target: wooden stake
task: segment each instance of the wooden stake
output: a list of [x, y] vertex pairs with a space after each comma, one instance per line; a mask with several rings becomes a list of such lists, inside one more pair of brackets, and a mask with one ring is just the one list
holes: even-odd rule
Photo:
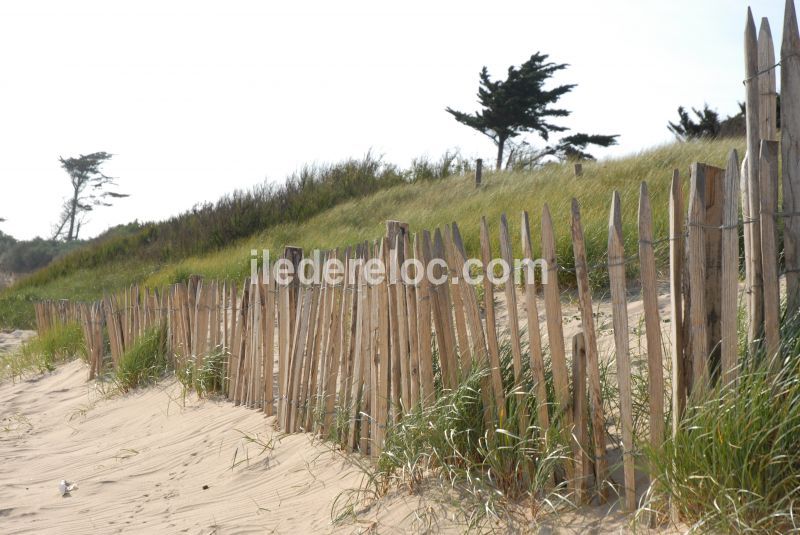
[[726, 385], [735, 380], [738, 373], [738, 286], [739, 262], [738, 217], [739, 183], [739, 165], [737, 152], [733, 149], [729, 154], [726, 170], [723, 194], [722, 249], [722, 272], [721, 289], [722, 301], [720, 322], [721, 326], [721, 376], [722, 384]]
[[542, 353], [540, 329], [536, 293], [535, 273], [532, 262], [533, 258], [528, 213], [523, 211], [521, 217], [521, 238], [524, 262], [531, 262], [522, 269], [525, 277], [525, 297], [529, 342], [530, 366], [535, 383], [538, 424], [544, 434], [549, 428], [548, 403], [544, 361]]
[[707, 282], [706, 277], [705, 213], [705, 194], [706, 188], [705, 165], [694, 163], [691, 168], [691, 181], [689, 197], [688, 257], [689, 281], [691, 300], [689, 307], [689, 315], [692, 334], [691, 339], [692, 370], [693, 374], [692, 385], [692, 390], [703, 389], [708, 386], [708, 365], [707, 360], [709, 352], [706, 320], [705, 287]]
[[[760, 211], [761, 233], [764, 310], [764, 329], [766, 345], [767, 358], [774, 359], [779, 349], [780, 311], [780, 295], [778, 275], [778, 267], [777, 232], [776, 225], [778, 170], [778, 141], [762, 140], [760, 150], [760, 194], [761, 206]], [[779, 365], [778, 360], [773, 360], [773, 365]]]
[[492, 388], [496, 410], [496, 419], [502, 423], [506, 419], [505, 398], [505, 392], [503, 387], [501, 369], [494, 302], [494, 286], [488, 276], [489, 272], [489, 264], [491, 260], [491, 248], [488, 228], [486, 220], [483, 216], [481, 219], [480, 238], [483, 271], [484, 307], [486, 326], [486, 333], [488, 348]]
[[[420, 396], [423, 406], [428, 405], [435, 397], [432, 361], [431, 304], [431, 294], [430, 281], [424, 275], [418, 286], [416, 294], [417, 300], [417, 316], [418, 346], [420, 373], [422, 391]], [[413, 240], [413, 244], [415, 256], [425, 267], [429, 260], [424, 252], [422, 244], [424, 237], [421, 241], [415, 233]]]
[[508, 230], [508, 226], [505, 214], [501, 214], [500, 224], [500, 244], [501, 256], [509, 268], [509, 278], [505, 283], [505, 295], [510, 339], [515, 379], [514, 393], [519, 425], [519, 436], [525, 436], [528, 428], [528, 418], [526, 406], [526, 394], [523, 387], [521, 346], [515, 284], [514, 283], [514, 269], [513, 254]]
[[[640, 188], [639, 211], [639, 251], [641, 286], [645, 320], [648, 361], [648, 390], [651, 444], [656, 450], [661, 447], [664, 439], [664, 393], [663, 360], [661, 333], [661, 320], [658, 308], [658, 295], [655, 260], [653, 245], [652, 215], [647, 184], [643, 181]], [[622, 232], [620, 227], [620, 237]]]
[[751, 297], [749, 315], [750, 327], [748, 333], [748, 340], [751, 346], [755, 343], [763, 329], [763, 289], [761, 253], [760, 209], [759, 170], [759, 133], [760, 128], [759, 111], [758, 56], [756, 32], [751, 10], [748, 8], [744, 39], [745, 53], [746, 121], [748, 164], [748, 183], [747, 194], [749, 202], [749, 224], [744, 227], [750, 231], [751, 257], [747, 261], [751, 271], [749, 293]]
[[775, 56], [773, 40], [769, 23], [767, 17], [762, 17], [760, 24], [757, 41], [758, 68], [759, 114], [759, 139], [777, 140], [777, 102]]
[[573, 335], [573, 359], [572, 364], [573, 368], [573, 405], [574, 437], [577, 447], [575, 453], [576, 464], [575, 471], [576, 472], [574, 490], [576, 494], [576, 503], [580, 505], [584, 498], [590, 476], [592, 472], [592, 464], [588, 454], [589, 450], [588, 425], [587, 416], [586, 370], [587, 368], [586, 361], [585, 340], [582, 332]]
[[[546, 277], [543, 281], [546, 319], [556, 402], [556, 410], [553, 415], [554, 422], [562, 418], [563, 429], [569, 433], [572, 427], [572, 412], [570, 408], [570, 398], [568, 372], [566, 362], [563, 328], [563, 319], [559, 286], [558, 281], [558, 265], [555, 250], [555, 242], [552, 221], [548, 205], [543, 206], [541, 226], [542, 240], [542, 257], [546, 263]], [[572, 476], [568, 472], [568, 479]]]
[[793, 0], [786, 0], [781, 51], [781, 144], [782, 190], [784, 222], [784, 253], [785, 257], [787, 297], [786, 318], [793, 318], [800, 310], [800, 34]]
[[596, 483], [601, 501], [607, 500], [607, 490], [604, 486], [607, 478], [607, 468], [604, 419], [602, 405], [597, 342], [593, 314], [583, 233], [582, 229], [579, 206], [577, 200], [572, 199], [572, 237], [579, 297], [579, 306], [581, 313], [583, 330], [586, 341], [586, 348], [593, 436], [594, 440]]
[[[628, 511], [634, 511], [636, 507], [636, 497], [633, 449], [633, 417], [631, 383], [631, 372], [629, 346], [629, 332], [626, 295], [625, 260], [620, 201], [618, 191], [613, 191], [609, 223], [608, 250], [608, 267], [612, 305], [614, 338], [617, 369], [617, 378], [620, 400], [620, 416], [622, 429], [625, 506]], [[593, 427], [598, 424], [597, 416], [594, 414]], [[648, 340], [648, 353], [651, 348]], [[576, 268], [578, 256], [576, 252]], [[646, 195], [646, 188], [642, 193]], [[600, 422], [602, 431], [602, 420]]]

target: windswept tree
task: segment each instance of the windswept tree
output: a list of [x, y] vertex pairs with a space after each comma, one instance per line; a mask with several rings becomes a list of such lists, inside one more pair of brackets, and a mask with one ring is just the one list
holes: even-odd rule
[[[478, 100], [483, 109], [471, 114], [445, 108], [459, 122], [477, 130], [490, 138], [497, 146], [496, 168], [501, 170], [506, 142], [526, 132], [534, 132], [548, 142], [551, 134], [568, 130], [567, 128], [553, 123], [551, 119], [569, 116], [569, 110], [555, 107], [559, 99], [574, 88], [577, 84], [566, 84], [547, 89], [544, 84], [558, 71], [565, 69], [568, 65], [547, 62], [548, 55], [537, 52], [519, 67], [510, 66], [505, 80], [492, 80], [485, 65], [481, 70], [478, 94]], [[596, 136], [581, 134], [582, 138], [574, 141], [585, 142], [582, 148], [575, 144], [576, 154], [584, 153], [587, 144], [606, 146], [615, 143], [616, 136]], [[568, 137], [561, 141], [569, 144]]]
[[718, 112], [709, 108], [708, 104], [705, 104], [702, 111], [692, 107], [693, 118], [683, 106], [679, 106], [677, 111], [679, 118], [677, 123], [668, 122], [668, 129], [679, 141], [686, 141], [691, 139], [708, 138], [715, 138], [720, 134], [721, 124]]
[[101, 206], [112, 206], [112, 200], [130, 196], [110, 189], [116, 186], [116, 179], [106, 175], [101, 171], [101, 166], [113, 156], [109, 153], [103, 152], [97, 152], [73, 158], [67, 158], [59, 157], [61, 166], [69, 176], [72, 188], [72, 195], [65, 199], [59, 220], [54, 229], [53, 239], [61, 238], [69, 242], [77, 239], [86, 214]]

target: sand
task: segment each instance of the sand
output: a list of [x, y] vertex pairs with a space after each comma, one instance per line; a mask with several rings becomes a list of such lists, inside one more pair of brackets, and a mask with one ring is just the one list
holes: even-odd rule
[[[174, 379], [125, 395], [109, 395], [102, 384], [87, 382], [88, 370], [85, 364], [75, 360], [48, 374], [13, 383], [9, 381], [0, 384], [0, 517], [0, 533], [349, 533], [464, 532], [465, 526], [457, 521], [456, 508], [441, 504], [437, 490], [414, 494], [399, 488], [358, 511], [358, 519], [347, 518], [343, 523], [332, 524], [332, 506], [338, 495], [358, 487], [363, 476], [356, 465], [359, 457], [346, 455], [306, 434], [283, 435], [274, 429], [273, 419], [222, 400], [199, 400], [193, 393], [185, 396]], [[629, 518], [608, 508], [587, 507], [549, 518], [515, 527], [545, 533], [628, 532]], [[10, 350], [31, 332], [0, 333], [0, 347]], [[62, 479], [77, 483], [78, 488], [62, 498], [57, 487]], [[578, 320], [565, 320], [567, 334], [577, 329]], [[633, 302], [630, 309], [633, 317], [641, 309]], [[249, 438], [269, 444], [267, 449]], [[566, 306], [565, 317], [573, 312]]]

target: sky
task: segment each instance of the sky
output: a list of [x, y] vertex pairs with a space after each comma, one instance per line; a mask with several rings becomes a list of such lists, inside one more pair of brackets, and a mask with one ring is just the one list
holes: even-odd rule
[[747, 5], [752, 7], [757, 24], [767, 16], [779, 54], [783, 9], [783, 0], [723, 0], [495, 1], [313, 2], [201, 1], [26, 1], [0, 2], [0, 218], [0, 230], [21, 239], [49, 236], [71, 186], [57, 159], [104, 150], [115, 156], [104, 168], [130, 197], [93, 213], [81, 236], [91, 237], [118, 223], [163, 219], [230, 192], [266, 181], [278, 183], [305, 164], [337, 161], [371, 152], [404, 166], [417, 156], [436, 158], [449, 149], [491, 161], [496, 150], [488, 138], [460, 124], [444, 111], [446, 106], [469, 112], [477, 110], [478, 73], [484, 64], [496, 78], [541, 50], [554, 62], [570, 64], [552, 82], [579, 84], [558, 103], [573, 113], [560, 123], [576, 131], [619, 135], [619, 146], [594, 152], [603, 158], [627, 155], [672, 140], [665, 124], [677, 118], [676, 107], [710, 105], [724, 116], [737, 112], [737, 102], [744, 99], [743, 34]]

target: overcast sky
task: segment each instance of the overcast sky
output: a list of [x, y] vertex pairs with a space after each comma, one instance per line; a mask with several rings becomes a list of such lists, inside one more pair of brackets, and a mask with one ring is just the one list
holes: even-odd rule
[[[162, 219], [229, 192], [265, 181], [278, 182], [305, 163], [336, 161], [372, 150], [403, 166], [418, 154], [437, 157], [447, 149], [459, 147], [466, 156], [491, 158], [495, 151], [489, 139], [456, 122], [443, 108], [475, 111], [478, 72], [484, 64], [498, 77], [539, 50], [570, 66], [555, 81], [579, 84], [561, 103], [574, 113], [562, 124], [587, 133], [620, 134], [619, 146], [596, 153], [606, 157], [632, 153], [671, 140], [665, 123], [675, 119], [677, 105], [702, 106], [706, 101], [724, 115], [735, 112], [743, 95], [743, 30], [748, 3], [734, 0], [469, 2], [465, 1], [344, 2], [144, 1], [128, 2], [48, 1], [3, 2], [0, 6], [0, 217], [8, 218], [0, 229], [19, 238], [48, 235], [70, 186], [56, 158], [104, 150], [115, 155], [106, 169], [132, 197], [94, 213], [85, 229], [86, 238], [121, 222]], [[779, 51], [783, 0], [751, 1], [757, 23], [767, 15]]]

